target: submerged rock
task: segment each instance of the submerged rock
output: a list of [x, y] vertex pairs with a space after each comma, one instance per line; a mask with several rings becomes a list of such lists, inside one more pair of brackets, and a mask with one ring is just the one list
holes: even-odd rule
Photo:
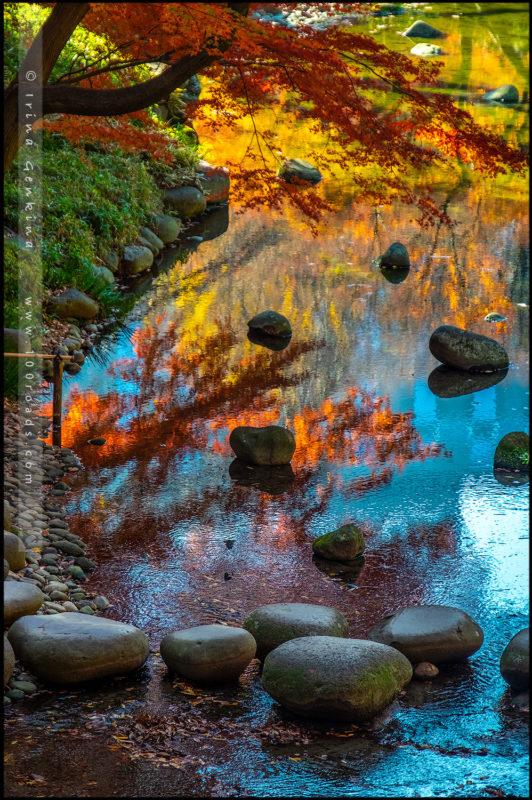
[[358, 639], [345, 639], [318, 635], [304, 637], [285, 642], [267, 655], [262, 671], [262, 685], [271, 696], [285, 707], [296, 713], [311, 717], [359, 722], [368, 720], [388, 705], [412, 678], [412, 668], [408, 660], [396, 650], [385, 645]]
[[55, 684], [75, 684], [98, 678], [120, 675], [140, 667], [149, 655], [148, 637], [133, 625], [77, 612], [70, 612], [47, 616], [23, 617], [11, 626], [8, 636], [17, 657], [27, 669], [43, 681]]
[[236, 456], [243, 461], [258, 465], [283, 465], [289, 463], [295, 451], [296, 444], [293, 434], [286, 428], [279, 426], [254, 427], [248, 426], [239, 426], [232, 431], [229, 438], [229, 443]]
[[502, 469], [516, 472], [529, 473], [529, 435], [523, 431], [515, 431], [507, 434], [501, 439], [495, 451], [494, 458], [494, 469]]
[[505, 104], [514, 104], [519, 103], [519, 91], [514, 85], [506, 84], [488, 92], [484, 95], [483, 99], [487, 101], [493, 101]]
[[527, 689], [529, 685], [529, 628], [525, 628], [517, 633], [510, 641], [503, 652], [500, 661], [500, 671], [503, 678], [514, 690], [521, 691]]
[[288, 319], [280, 313], [270, 310], [266, 310], [256, 315], [248, 321], [248, 327], [253, 331], [259, 331], [264, 334], [274, 337], [290, 337], [292, 333], [291, 325]]
[[448, 366], [465, 371], [478, 372], [491, 372], [506, 369], [509, 365], [508, 355], [502, 346], [496, 340], [449, 325], [441, 325], [432, 334], [429, 341], [429, 348], [434, 357]]
[[160, 647], [161, 656], [170, 670], [192, 681], [205, 682], [219, 682], [236, 680], [256, 654], [256, 643], [253, 637], [248, 631], [241, 628], [213, 624], [199, 626], [171, 633], [163, 638]]
[[379, 264], [381, 268], [391, 267], [391, 268], [395, 267], [404, 269], [408, 269], [410, 266], [410, 261], [407, 249], [401, 242], [393, 242], [379, 259]]
[[354, 524], [349, 523], [320, 536], [314, 541], [312, 546], [315, 554], [323, 558], [341, 561], [351, 561], [361, 555], [365, 548], [365, 541], [361, 531]]
[[483, 632], [479, 625], [465, 612], [457, 608], [437, 605], [421, 605], [403, 608], [386, 617], [371, 629], [368, 639], [389, 645], [399, 650], [413, 663], [428, 661], [435, 664], [460, 660], [470, 656], [480, 648], [483, 642]]
[[441, 398], [449, 398], [461, 396], [480, 391], [491, 387], [499, 383], [506, 377], [508, 370], [501, 370], [491, 373], [470, 373], [448, 367], [444, 365], [440, 365], [431, 372], [428, 378], [428, 386], [432, 393]]
[[174, 211], [182, 219], [187, 219], [199, 216], [205, 211], [206, 205], [206, 200], [204, 195], [200, 190], [193, 186], [180, 186], [165, 191], [164, 198], [166, 205]]
[[293, 485], [295, 478], [294, 473], [290, 464], [286, 464], [274, 466], [263, 466], [251, 465], [237, 458], [232, 461], [229, 467], [229, 474], [231, 479], [235, 481], [237, 485], [252, 487], [273, 495], [278, 495], [290, 489]]
[[33, 615], [41, 606], [45, 599], [43, 593], [31, 583], [13, 580], [14, 581], [4, 581], [3, 585], [4, 589], [4, 626], [10, 625], [20, 618], [29, 615]]
[[313, 636], [348, 637], [348, 622], [342, 613], [331, 607], [302, 603], [277, 603], [263, 606], [250, 613], [244, 620], [243, 627], [252, 634], [257, 644], [257, 658], [262, 660], [269, 652], [283, 643], [295, 638]]
[[412, 38], [426, 38], [431, 39], [444, 37], [447, 35], [429, 24], [421, 20], [416, 20], [408, 29], [403, 32], [404, 36]]
[[290, 183], [298, 184], [304, 182], [314, 185], [318, 183], [322, 180], [322, 175], [318, 168], [308, 162], [301, 159], [285, 159], [281, 165], [277, 173], [279, 177]]
[[49, 306], [51, 311], [61, 318], [90, 319], [96, 316], [99, 312], [99, 306], [97, 302], [83, 292], [74, 288], [70, 288], [55, 296], [50, 296], [48, 300]]

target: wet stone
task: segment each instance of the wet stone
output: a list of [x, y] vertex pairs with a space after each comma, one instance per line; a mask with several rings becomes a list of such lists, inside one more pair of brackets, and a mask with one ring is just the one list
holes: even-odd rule
[[429, 349], [434, 357], [448, 366], [457, 369], [474, 372], [491, 372], [506, 369], [509, 365], [508, 355], [502, 346], [496, 340], [449, 325], [441, 325], [432, 334], [429, 341]]
[[321, 557], [339, 561], [352, 561], [363, 553], [365, 546], [364, 538], [360, 530], [354, 524], [350, 523], [322, 535], [313, 542], [313, 550], [315, 554]]
[[415, 666], [414, 671], [414, 677], [420, 680], [430, 680], [435, 677], [439, 674], [439, 669], [433, 664], [429, 662], [421, 662]]
[[172, 633], [163, 638], [160, 648], [161, 656], [170, 670], [192, 681], [205, 682], [220, 682], [236, 680], [255, 655], [256, 643], [252, 635], [245, 629], [214, 624], [200, 626]]
[[500, 671], [503, 678], [513, 689], [520, 691], [525, 690], [529, 684], [529, 628], [525, 628], [517, 633], [510, 641], [504, 650], [501, 657], [500, 664]]
[[297, 638], [280, 645], [266, 656], [262, 673], [262, 686], [277, 702], [292, 711], [305, 716], [359, 722], [370, 719], [386, 707], [412, 678], [412, 667], [408, 660], [394, 648], [366, 640], [348, 639], [317, 635]]
[[275, 337], [290, 337], [292, 333], [291, 325], [288, 319], [280, 313], [270, 310], [266, 310], [256, 315], [248, 321], [248, 327], [253, 331], [259, 331], [264, 334]]
[[280, 465], [289, 463], [295, 451], [296, 444], [292, 431], [280, 426], [253, 427], [249, 426], [237, 426], [230, 434], [229, 443], [236, 456], [243, 461], [258, 465]]
[[370, 640], [389, 645], [399, 650], [413, 663], [428, 661], [435, 664], [462, 660], [476, 652], [483, 643], [483, 632], [479, 625], [465, 612], [457, 608], [437, 605], [421, 605], [403, 608], [383, 619], [372, 628], [368, 636]]
[[64, 553], [75, 556], [79, 556], [83, 555], [83, 551], [81, 547], [74, 543], [64, 539], [62, 540], [58, 540], [54, 543], [57, 549]]
[[301, 603], [278, 603], [263, 606], [250, 613], [244, 620], [243, 627], [251, 633], [257, 643], [257, 658], [263, 660], [270, 651], [287, 641], [299, 637], [315, 636], [348, 637], [348, 623], [343, 614], [335, 609], [325, 606]]

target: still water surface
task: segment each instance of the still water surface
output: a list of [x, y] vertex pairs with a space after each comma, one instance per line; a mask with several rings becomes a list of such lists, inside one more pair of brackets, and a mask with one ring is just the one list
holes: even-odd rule
[[[106, 338], [105, 350], [87, 360], [80, 374], [66, 381], [63, 442], [81, 456], [85, 469], [74, 479], [66, 502], [72, 529], [88, 543], [88, 553], [99, 565], [87, 588], [106, 595], [112, 604], [105, 616], [130, 621], [148, 633], [153, 652], [141, 679], [25, 701], [32, 713], [11, 724], [19, 768], [46, 775], [52, 796], [383, 796], [462, 796], [528, 794], [527, 714], [514, 706], [497, 664], [508, 639], [528, 624], [528, 484], [497, 481], [492, 457], [500, 438], [511, 430], [528, 430], [528, 207], [518, 194], [469, 185], [440, 196], [459, 221], [455, 229], [420, 230], [405, 207], [369, 208], [347, 202], [325, 221], [315, 239], [294, 212], [216, 210], [184, 234], [204, 236], [167, 252], [147, 291], [120, 329]], [[466, 664], [446, 667], [432, 683], [414, 682], [388, 711], [368, 726], [309, 734], [310, 744], [272, 744], [263, 733], [271, 726], [294, 723], [262, 690], [256, 665], [233, 688], [197, 691], [169, 679], [157, 651], [161, 638], [174, 629], [215, 622], [241, 624], [245, 614], [263, 603], [301, 601], [335, 606], [348, 617], [351, 637], [363, 639], [378, 619], [406, 604], [435, 603], [461, 607], [478, 621], [485, 633], [484, 645]], [[512, 366], [500, 382], [457, 396], [437, 388], [428, 341], [432, 330], [444, 322], [497, 338], [508, 351]], [[227, 435], [238, 424], [281, 424], [295, 431], [297, 446], [290, 474], [271, 477], [235, 469]], [[162, 767], [153, 756], [162, 745], [154, 740], [125, 753], [112, 737], [114, 723], [131, 728], [142, 713], [169, 720], [196, 718], [218, 728], [219, 739], [177, 737], [182, 767]], [[312, 561], [312, 540], [349, 520], [362, 525], [368, 545], [361, 572], [346, 572]], [[294, 334], [287, 348], [276, 352], [247, 340], [247, 319], [269, 307], [290, 317]], [[389, 282], [373, 261], [396, 239], [406, 243], [413, 266], [401, 283]], [[493, 310], [507, 318], [493, 325], [483, 320]], [[100, 449], [86, 443], [94, 435], [107, 438]], [[9, 791], [21, 795], [31, 791], [14, 781]], [[39, 728], [38, 742], [20, 741]], [[188, 247], [187, 263], [172, 263]]]

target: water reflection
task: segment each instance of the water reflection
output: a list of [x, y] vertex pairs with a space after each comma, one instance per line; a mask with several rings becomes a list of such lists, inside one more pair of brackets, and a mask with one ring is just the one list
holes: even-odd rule
[[410, 272], [410, 268], [398, 268], [394, 269], [384, 268], [380, 268], [380, 273], [389, 283], [394, 284], [398, 284], [404, 281]]
[[291, 489], [294, 483], [295, 477], [294, 473], [290, 464], [275, 466], [257, 466], [251, 465], [237, 458], [233, 460], [229, 466], [229, 474], [232, 480], [239, 486], [247, 486], [255, 488], [273, 495], [278, 495]]
[[269, 335], [257, 329], [250, 329], [248, 332], [247, 337], [252, 343], [260, 345], [274, 351], [279, 351], [285, 349], [291, 341], [291, 337], [282, 337]]
[[342, 582], [347, 583], [355, 584], [363, 568], [365, 560], [363, 555], [349, 562], [340, 562], [315, 556], [313, 558], [313, 562], [317, 569], [329, 577], [338, 577]]
[[453, 369], [444, 365], [441, 365], [433, 370], [430, 374], [427, 381], [429, 389], [437, 396], [443, 398], [451, 398], [473, 393], [489, 388], [501, 382], [508, 373], [508, 369], [502, 370], [495, 373], [485, 374], [474, 374]]

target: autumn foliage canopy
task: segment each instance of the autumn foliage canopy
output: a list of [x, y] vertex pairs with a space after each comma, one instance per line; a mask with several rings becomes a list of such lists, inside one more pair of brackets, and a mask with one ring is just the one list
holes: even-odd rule
[[[283, 156], [277, 149], [274, 130], [261, 129], [255, 123], [259, 110], [282, 96], [313, 131], [324, 131], [326, 144], [305, 156], [318, 166], [337, 165], [352, 180], [364, 199], [379, 203], [396, 196], [419, 207], [423, 220], [446, 217], [432, 199], [429, 185], [413, 192], [406, 175], [411, 167], [422, 173], [425, 168], [454, 159], [493, 176], [506, 171], [524, 171], [527, 155], [474, 122], [469, 112], [458, 108], [450, 98], [429, 89], [438, 86], [439, 64], [391, 51], [364, 32], [332, 26], [320, 31], [306, 25], [288, 29], [249, 15], [262, 4], [234, 3], [109, 3], [55, 4], [52, 13], [58, 20], [44, 36], [44, 50], [59, 28], [64, 8], [79, 8], [78, 20], [70, 21], [106, 38], [107, 49], [91, 62], [80, 60], [51, 83], [43, 74], [43, 109], [47, 126], [75, 140], [115, 141], [127, 149], [144, 150], [161, 159], [172, 159], [164, 123], [155, 124], [145, 109], [164, 98], [196, 72], [214, 80], [215, 89], [199, 100], [193, 116], [208, 118], [212, 130], [222, 124], [225, 132], [249, 114], [253, 120], [253, 139], [243, 161], [223, 164], [231, 171], [233, 192], [245, 189], [248, 203], [277, 203], [283, 192], [314, 219], [328, 203], [313, 191], [302, 191], [276, 177], [276, 168]], [[342, 12], [367, 13], [369, 4], [343, 4]], [[146, 65], [157, 63], [161, 74], [148, 73]], [[335, 4], [312, 4], [333, 14]], [[283, 4], [285, 9], [299, 4]]]

